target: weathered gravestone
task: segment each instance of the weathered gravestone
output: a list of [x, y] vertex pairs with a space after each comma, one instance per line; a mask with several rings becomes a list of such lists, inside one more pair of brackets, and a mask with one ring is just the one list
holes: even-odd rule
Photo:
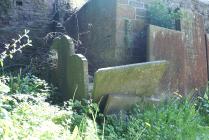
[[150, 61], [161, 60], [165, 60], [169, 61], [169, 66], [162, 80], [161, 81], [160, 90], [165, 93], [169, 93], [177, 91], [179, 91], [184, 94], [185, 86], [185, 64], [184, 62], [185, 58], [185, 37], [184, 33], [177, 31], [164, 28], [152, 25], [150, 25], [148, 31], [147, 35], [148, 39], [147, 46], [147, 60]]
[[[151, 96], [156, 94], [158, 85], [165, 71], [167, 66], [167, 62], [165, 61], [156, 61], [154, 62], [140, 63], [121, 66], [104, 68], [98, 70], [95, 74], [94, 84], [93, 95], [93, 99], [98, 102], [100, 101], [103, 96], [110, 94], [125, 94], [141, 96]], [[131, 100], [128, 101], [132, 102]]]
[[75, 54], [73, 40], [68, 36], [65, 35], [63, 36], [55, 39], [51, 48], [56, 50], [58, 54], [58, 63], [57, 74], [54, 75], [57, 75], [58, 85], [62, 96], [64, 100], [66, 100], [70, 98], [74, 98], [80, 100], [86, 97], [88, 92], [88, 64], [87, 60], [83, 55], [79, 54]]

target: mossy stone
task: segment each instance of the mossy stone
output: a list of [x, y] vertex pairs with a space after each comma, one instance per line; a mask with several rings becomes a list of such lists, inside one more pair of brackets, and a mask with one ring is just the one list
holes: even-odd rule
[[82, 100], [82, 99], [87, 97], [88, 89], [88, 64], [87, 60], [83, 55], [79, 54], [75, 54], [75, 51], [73, 41], [69, 36], [64, 35], [64, 36], [55, 39], [53, 43], [52, 48], [56, 50], [58, 54], [58, 66], [57, 70], [54, 71], [57, 73], [53, 74], [58, 77], [56, 78], [52, 78], [58, 80], [58, 84], [60, 91], [61, 96], [64, 100], [73, 99]]
[[100, 101], [101, 97], [106, 95], [109, 94], [129, 94], [141, 96], [151, 96], [157, 94], [157, 89], [161, 79], [167, 67], [167, 61], [152, 61], [154, 62], [141, 63], [126, 65], [113, 67], [103, 68], [98, 70], [95, 74], [94, 84], [93, 95], [93, 99], [98, 102]]

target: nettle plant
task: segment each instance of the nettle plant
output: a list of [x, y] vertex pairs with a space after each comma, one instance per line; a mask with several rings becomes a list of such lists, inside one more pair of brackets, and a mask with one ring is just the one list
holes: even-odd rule
[[[8, 58], [12, 59], [15, 53], [19, 52], [22, 53], [22, 49], [28, 46], [32, 46], [32, 39], [31, 41], [28, 35], [30, 31], [29, 30], [25, 30], [23, 35], [19, 35], [19, 38], [17, 39], [12, 39], [13, 42], [10, 44], [5, 44], [4, 46], [4, 50], [5, 51], [1, 52], [0, 57], [0, 67], [4, 68], [4, 60]], [[4, 76], [0, 76], [0, 93], [6, 93], [10, 91], [10, 88], [6, 85], [4, 83], [5, 79], [4, 81]]]

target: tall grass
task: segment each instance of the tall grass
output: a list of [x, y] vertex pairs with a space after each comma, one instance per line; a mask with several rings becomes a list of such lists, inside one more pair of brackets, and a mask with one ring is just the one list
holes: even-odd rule
[[83, 140], [81, 139], [90, 140], [104, 139], [111, 140], [119, 139], [128, 140], [142, 140], [151, 139], [168, 140], [172, 139], [183, 140], [194, 140], [198, 139], [205, 140], [209, 139], [209, 122], [208, 124], [209, 116], [208, 106], [209, 108], [209, 102], [207, 94], [203, 97], [199, 97], [197, 101], [191, 102], [187, 99], [176, 97], [172, 98], [166, 102], [156, 106], [150, 106], [146, 108], [141, 108], [139, 104], [129, 112], [122, 112], [116, 115], [104, 116], [100, 113], [97, 105], [88, 100], [80, 101], [75, 101], [71, 100], [67, 102], [62, 106], [53, 105], [45, 99], [56, 93], [55, 89], [50, 86], [44, 81], [34, 76], [27, 74], [28, 75], [10, 76], [5, 76], [7, 80], [5, 84], [9, 86], [11, 90], [7, 93], [0, 93], [0, 139], [53, 139], [51, 140], [58, 139]]

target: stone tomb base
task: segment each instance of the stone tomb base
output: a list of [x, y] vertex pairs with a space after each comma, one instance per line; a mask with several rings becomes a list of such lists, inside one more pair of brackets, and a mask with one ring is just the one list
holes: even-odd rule
[[152, 61], [154, 62], [141, 63], [112, 67], [100, 69], [96, 72], [94, 82], [93, 96], [93, 100], [100, 103], [100, 109], [104, 111], [105, 114], [117, 113], [121, 110], [129, 110], [134, 105], [142, 101], [141, 97], [145, 98], [149, 98], [155, 96], [160, 98], [161, 93], [158, 92], [158, 88], [163, 75], [166, 70], [168, 63], [167, 61]]
[[135, 105], [140, 104], [140, 106], [148, 106], [153, 104], [157, 104], [160, 103], [161, 100], [159, 98], [145, 97], [141, 97], [136, 95], [120, 94], [108, 94], [107, 96], [103, 98], [102, 104], [105, 104], [105, 106], [100, 106], [101, 111], [106, 115], [113, 114], [117, 114], [121, 112], [122, 111], [128, 111], [134, 107]]

